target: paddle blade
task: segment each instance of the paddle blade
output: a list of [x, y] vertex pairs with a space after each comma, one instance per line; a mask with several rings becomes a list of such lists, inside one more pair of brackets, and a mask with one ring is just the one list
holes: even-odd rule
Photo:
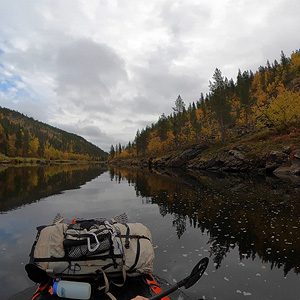
[[185, 289], [187, 289], [189, 288], [197, 282], [201, 277], [205, 271], [208, 265], [209, 260], [206, 256], [205, 258], [201, 259], [197, 265], [195, 266], [190, 275], [187, 281], [184, 285]]

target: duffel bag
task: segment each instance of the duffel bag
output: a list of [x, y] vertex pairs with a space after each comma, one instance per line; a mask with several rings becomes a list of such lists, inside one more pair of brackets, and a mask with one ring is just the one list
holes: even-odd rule
[[154, 257], [151, 234], [148, 228], [140, 223], [120, 223], [112, 221], [84, 220], [75, 220], [72, 225], [61, 222], [52, 225], [39, 227], [37, 236], [30, 255], [30, 263], [25, 267], [29, 277], [36, 282], [41, 282], [47, 276], [55, 278], [73, 278], [111, 276], [117, 276], [124, 275], [124, 271], [130, 276], [152, 272]]

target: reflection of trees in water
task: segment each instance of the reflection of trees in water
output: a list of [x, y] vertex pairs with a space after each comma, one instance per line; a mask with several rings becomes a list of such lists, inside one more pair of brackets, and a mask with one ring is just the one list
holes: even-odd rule
[[179, 239], [182, 236], [186, 229], [186, 217], [179, 214], [175, 214], [174, 217], [173, 221], [173, 225], [176, 229], [176, 232]]
[[159, 205], [161, 215], [173, 214], [173, 225], [179, 238], [185, 232], [187, 219], [192, 227], [198, 227], [201, 231], [209, 233], [209, 243], [214, 261], [218, 268], [228, 252], [237, 246], [241, 260], [245, 258], [254, 258], [258, 255], [264, 262], [270, 262], [273, 267], [283, 268], [285, 275], [293, 268], [296, 273], [300, 273], [300, 213], [299, 192], [296, 184], [289, 182], [283, 182], [275, 178], [225, 177], [212, 177], [198, 173], [182, 174], [154, 174], [139, 169], [113, 170], [115, 178], [125, 178], [134, 185], [137, 195], [151, 199], [152, 203]]
[[23, 205], [31, 203], [52, 195], [61, 193], [61, 191], [79, 188], [80, 186], [102, 174], [102, 173], [108, 169], [102, 169], [99, 165], [85, 164], [81, 164], [77, 165], [73, 164], [59, 164], [61, 165], [48, 166], [38, 167], [40, 166], [28, 167], [11, 167], [1, 171], [0, 174], [0, 212], [12, 210]]

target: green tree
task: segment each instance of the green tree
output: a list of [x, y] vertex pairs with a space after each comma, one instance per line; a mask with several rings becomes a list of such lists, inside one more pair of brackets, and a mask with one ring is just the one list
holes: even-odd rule
[[176, 144], [180, 147], [182, 143], [182, 138], [183, 130], [186, 120], [187, 122], [187, 117], [185, 108], [185, 104], [183, 100], [180, 95], [179, 95], [175, 101], [175, 107], [173, 107], [173, 112], [174, 110], [172, 121], [173, 129], [173, 133], [175, 137]]
[[229, 86], [227, 78], [224, 79], [220, 70], [216, 68], [215, 72], [213, 76], [213, 82], [210, 82], [209, 88], [211, 93], [210, 96], [210, 104], [211, 108], [214, 113], [214, 116], [218, 123], [221, 135], [222, 142], [226, 141], [225, 140], [227, 126], [230, 122], [230, 112], [231, 108], [227, 93], [227, 89]]
[[165, 141], [167, 138], [167, 133], [169, 129], [169, 122], [165, 115], [163, 114], [162, 114], [158, 121], [157, 126], [157, 133], [161, 141]]
[[111, 158], [113, 159], [115, 156], [115, 150], [113, 145], [111, 145], [110, 152], [109, 153]]
[[248, 71], [244, 71], [242, 75], [240, 70], [239, 70], [237, 78], [236, 91], [237, 89], [237, 95], [240, 102], [241, 107], [244, 113], [246, 126], [248, 126], [249, 122], [249, 117], [252, 113], [251, 108], [253, 103], [252, 102], [252, 98], [250, 94], [250, 89], [253, 78], [253, 74], [252, 74]]
[[135, 140], [137, 156], [145, 154], [149, 141], [150, 131], [151, 133], [151, 129], [148, 125], [146, 128], [147, 129], [142, 129], [141, 132], [138, 130], [136, 135]]
[[196, 106], [194, 102], [193, 102], [190, 109], [190, 121], [192, 128], [192, 129], [195, 133], [198, 139], [199, 134], [200, 136], [201, 130], [201, 125], [197, 118], [196, 110]]

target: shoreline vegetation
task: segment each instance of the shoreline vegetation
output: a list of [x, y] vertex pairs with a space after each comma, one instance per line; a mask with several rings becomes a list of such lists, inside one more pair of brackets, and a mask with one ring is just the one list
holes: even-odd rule
[[2, 154], [0, 154], [0, 165], [4, 166], [6, 165], [10, 166], [23, 165], [30, 165], [34, 166], [38, 165], [42, 166], [44, 165], [65, 164], [106, 164], [106, 162], [97, 160], [96, 161], [88, 160], [67, 160], [59, 159], [53, 160], [40, 158], [30, 157], [9, 157]]
[[300, 176], [300, 128], [291, 128], [289, 134], [280, 135], [268, 132], [251, 135], [244, 139], [226, 144], [218, 143], [205, 143], [191, 146], [159, 156], [154, 156], [127, 158], [116, 158], [107, 162], [112, 165], [125, 166], [136, 166], [159, 171], [165, 171], [169, 169], [197, 170], [233, 173], [249, 173], [263, 175], [290, 176]]
[[260, 66], [256, 72], [239, 70], [236, 80], [225, 78], [217, 68], [209, 84], [209, 93], [204, 96], [202, 92], [199, 101], [190, 103], [187, 108], [180, 94], [176, 100], [172, 115], [166, 116], [163, 113], [156, 123], [137, 131], [134, 141], [130, 142], [125, 146], [120, 144], [111, 146], [108, 159], [110, 164], [121, 164], [145, 166], [156, 169], [176, 168], [228, 172], [252, 172], [263, 174], [300, 175], [300, 50], [296, 50], [289, 58], [282, 51], [280, 62], [267, 62], [266, 66]]

